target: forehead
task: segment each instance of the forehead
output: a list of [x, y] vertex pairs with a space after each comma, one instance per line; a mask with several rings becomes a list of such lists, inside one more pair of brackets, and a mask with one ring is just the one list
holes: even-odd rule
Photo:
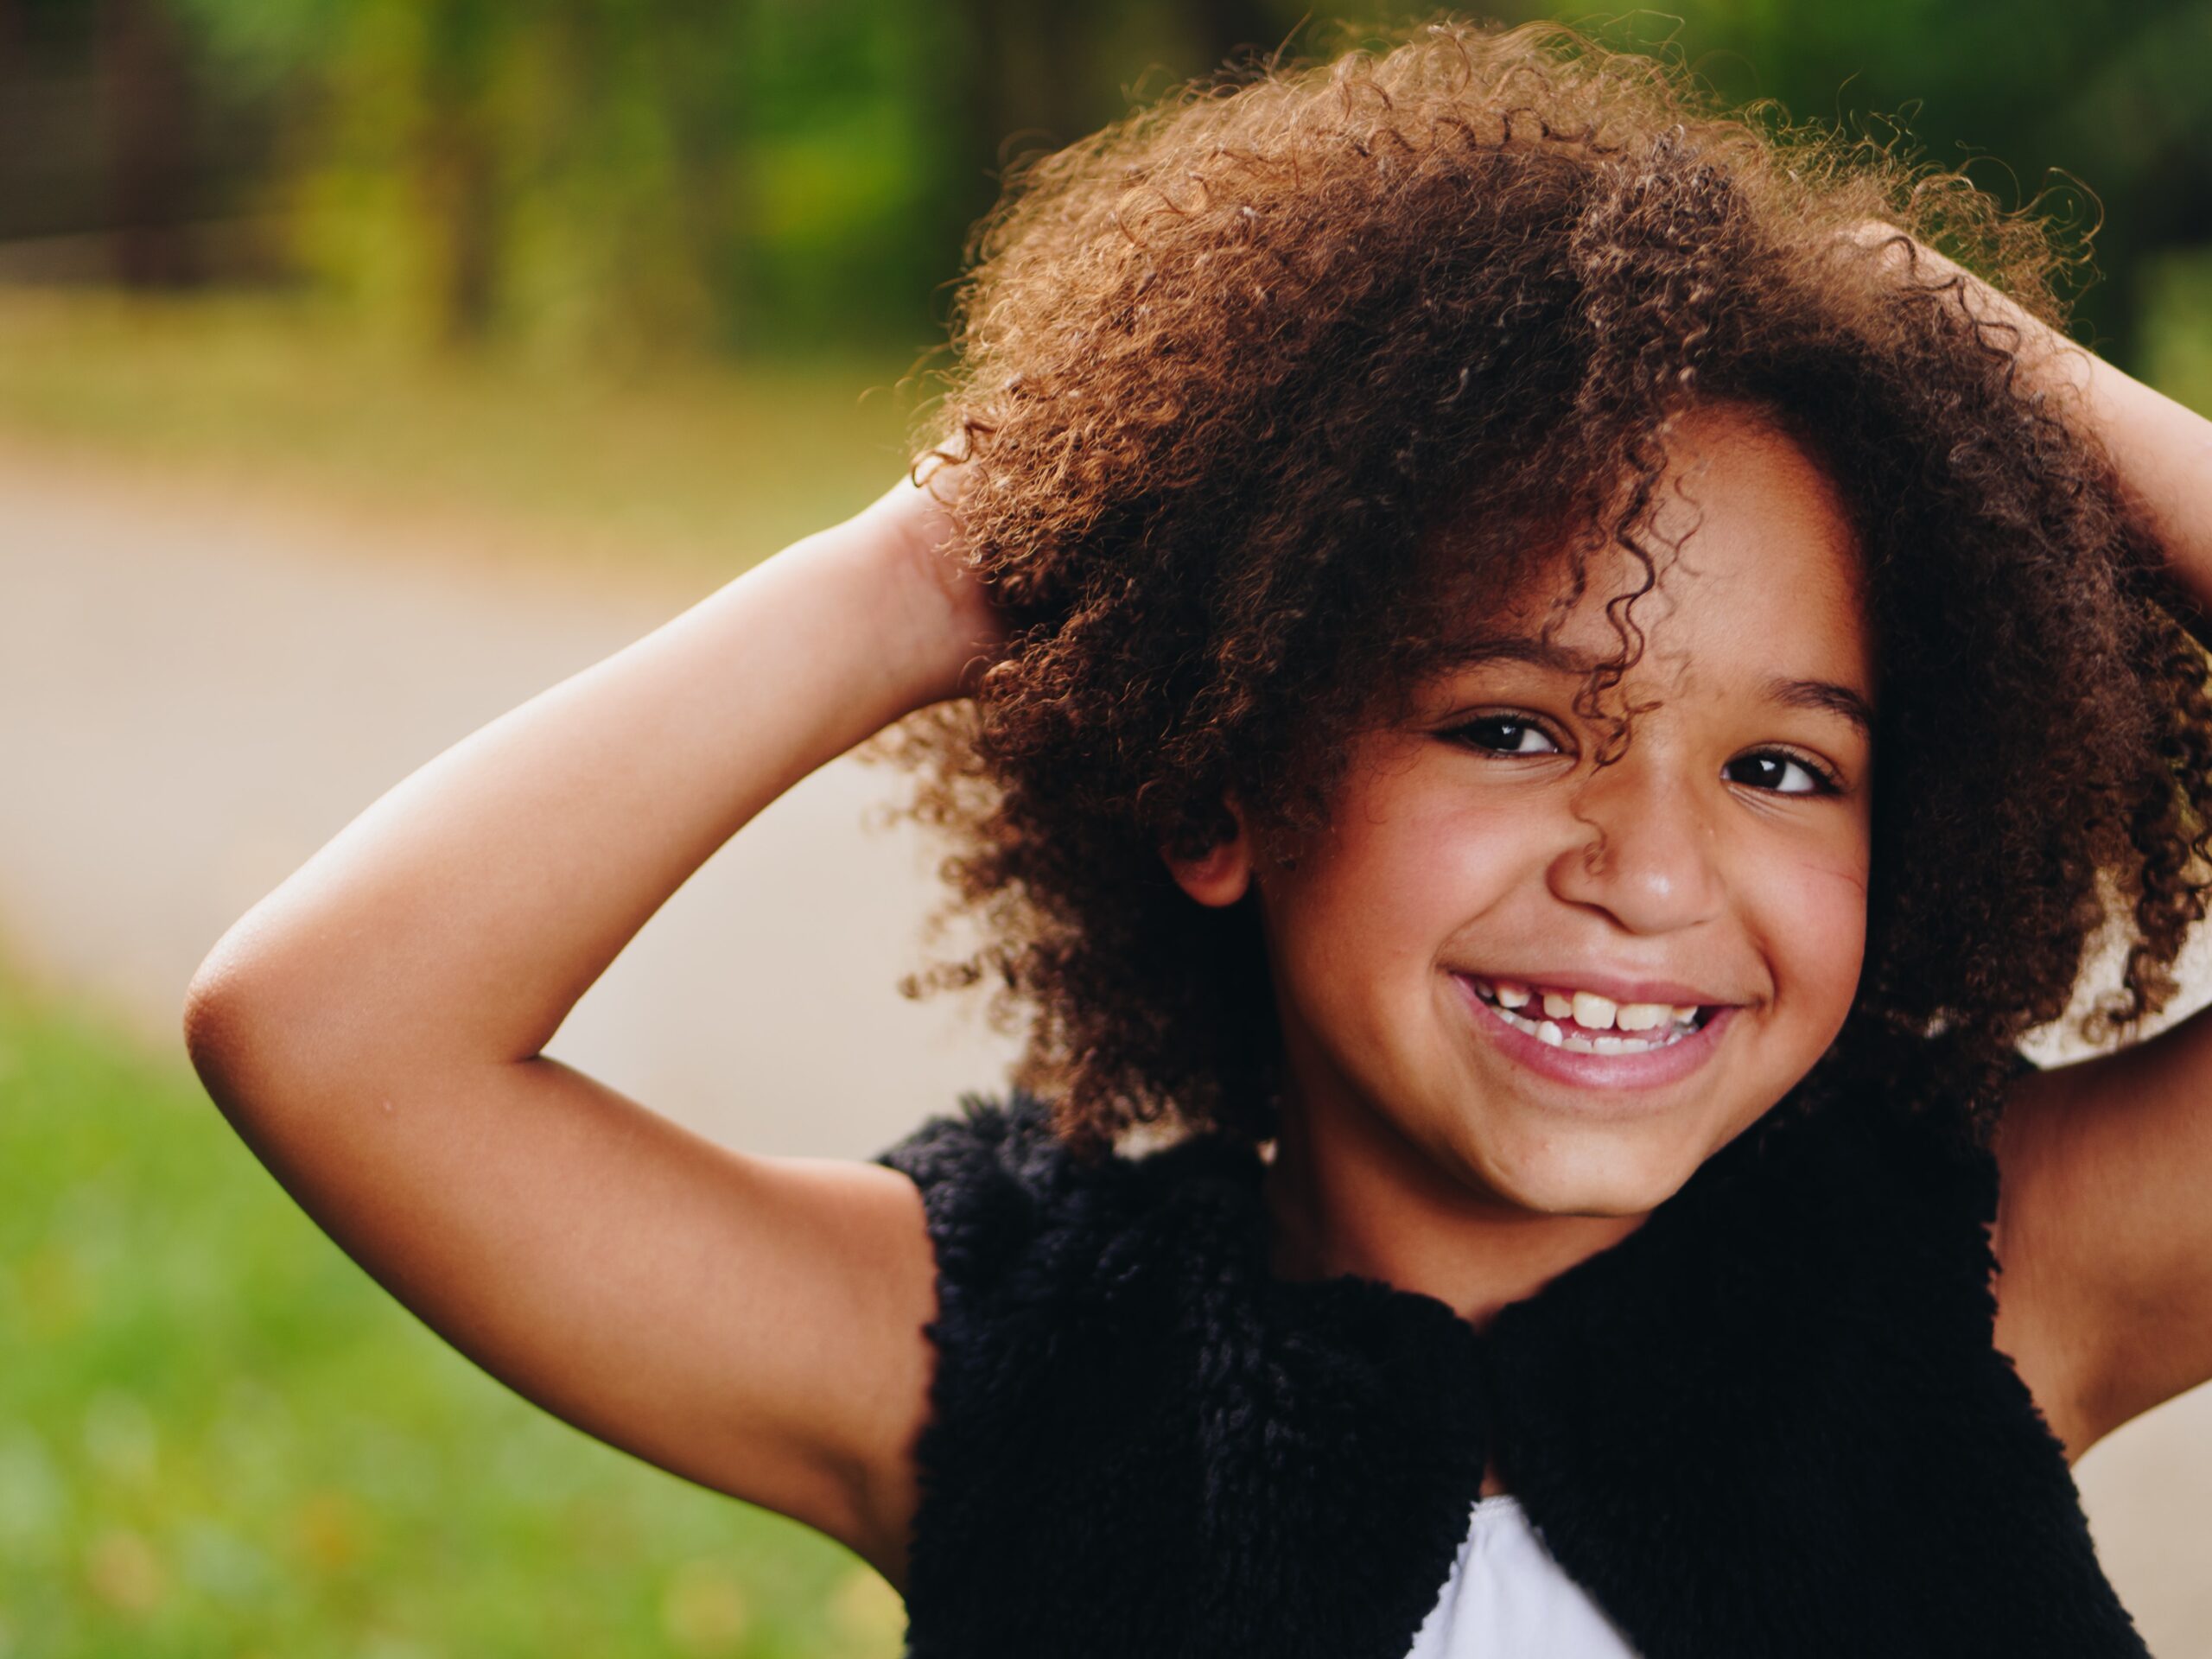
[[[1838, 683], [1872, 700], [1875, 664], [1859, 543], [1837, 484], [1796, 440], [1755, 412], [1731, 404], [1689, 412], [1668, 435], [1668, 461], [1648, 531], [1636, 538], [1654, 567], [1615, 542], [1584, 550], [1584, 590], [1573, 593], [1568, 550], [1564, 549], [1506, 601], [1482, 606], [1468, 620], [1464, 660], [1485, 662], [1516, 657], [1560, 668], [1611, 658], [1621, 651], [1618, 598], [1651, 585], [1629, 613], [1644, 639], [1643, 655], [1628, 677], [1648, 691], [1681, 690], [1728, 671]], [[1535, 653], [1498, 648], [1519, 641], [1541, 642]]]

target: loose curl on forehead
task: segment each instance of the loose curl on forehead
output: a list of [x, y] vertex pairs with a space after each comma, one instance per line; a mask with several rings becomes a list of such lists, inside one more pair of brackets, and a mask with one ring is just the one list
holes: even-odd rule
[[1953, 256], [2051, 323], [2066, 257], [2045, 226], [1887, 149], [1784, 123], [1772, 105], [1719, 111], [1677, 67], [1607, 49], [1567, 28], [1449, 22], [1321, 65], [1251, 69], [1189, 88], [1032, 167], [981, 231], [955, 319], [956, 364], [932, 431], [941, 452], [970, 458], [960, 509], [974, 569], [1007, 617], [1010, 643], [973, 698], [920, 710], [866, 748], [917, 775], [909, 816], [950, 837], [940, 925], [967, 912], [984, 943], [906, 982], [907, 993], [985, 983], [995, 1023], [1027, 1036], [1013, 1081], [1049, 1100], [1071, 1144], [1096, 1154], [1141, 1122], [1268, 1139], [1279, 1109], [1281, 1036], [1254, 896], [1220, 910], [1190, 900], [1163, 865], [1232, 836], [1234, 800], [1267, 855], [1289, 857], [1325, 826], [1354, 735], [1449, 661], [1471, 619], [1565, 547], [1573, 591], [1625, 550], [1639, 579], [1609, 600], [1619, 648], [1578, 700], [1609, 722], [1601, 762], [1634, 740], [1613, 690], [1644, 648], [1635, 607], [1675, 555], [1654, 528], [1672, 429], [1688, 409], [1736, 401], [1782, 423], [1834, 477], [1856, 529], [1881, 677], [1866, 966], [1841, 1036], [1769, 1122], [1854, 1089], [1986, 1137], [2021, 1035], [2062, 1015], [2108, 915], [2126, 947], [2122, 989], [2086, 1016], [2085, 1035], [2120, 1033], [2166, 1002], [2185, 927], [2203, 914], [2212, 715], [2183, 604], [2109, 464], [2016, 355], [2017, 334], [1966, 307], [1956, 275], [1852, 230], [1878, 219]]

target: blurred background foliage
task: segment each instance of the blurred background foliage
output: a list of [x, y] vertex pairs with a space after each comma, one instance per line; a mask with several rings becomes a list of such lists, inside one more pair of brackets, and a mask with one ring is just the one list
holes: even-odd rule
[[[99, 459], [209, 467], [261, 492], [301, 485], [327, 504], [451, 510], [502, 524], [536, 558], [732, 571], [867, 500], [905, 461], [944, 353], [952, 281], [1005, 171], [1232, 57], [1324, 55], [1411, 14], [1279, 0], [0, 0], [0, 437], [86, 448]], [[1503, 21], [1555, 15], [1619, 45], [1679, 58], [1732, 103], [1758, 97], [1969, 175], [2009, 207], [2033, 202], [2093, 252], [2072, 279], [2082, 338], [2185, 402], [2212, 402], [2212, 0], [1681, 0], [1678, 10], [1596, 13], [1499, 0]]]
[[[1376, 13], [1282, 0], [1113, 0], [1075, 8], [1040, 0], [0, 0], [0, 272], [113, 279], [140, 289], [260, 282], [317, 293], [396, 340], [450, 346], [501, 341], [567, 361], [618, 362], [668, 352], [749, 354], [862, 347], [912, 353], [940, 338], [945, 283], [1004, 163], [1088, 132], [1139, 99], [1243, 50], [1332, 48], [1343, 18]], [[2002, 6], [1903, 1], [1681, 0], [1679, 13], [1565, 13], [1515, 0], [1492, 16], [1565, 15], [1619, 43], [1672, 46], [1728, 98], [1775, 97], [1796, 117], [1840, 120], [1886, 141], [1903, 120], [1924, 153], [2015, 203], [2058, 182], [2057, 211], [2103, 223], [2086, 315], [2123, 361], [2142, 349], [2135, 321], [2161, 285], [2160, 257], [2212, 239], [2212, 0], [2014, 0]]]
[[[334, 518], [391, 507], [457, 511], [545, 559], [565, 550], [726, 574], [861, 505], [894, 475], [968, 237], [1009, 164], [1072, 139], [1237, 51], [1328, 52], [1373, 12], [1278, 0], [0, 0], [0, 443], [227, 474], [304, 493]], [[801, 1529], [677, 1481], [568, 1429], [485, 1378], [378, 1291], [276, 1187], [208, 1104], [175, 1052], [144, 1055], [91, 1009], [33, 1001], [0, 969], [0, 1655], [358, 1654], [378, 1659], [543, 1651], [550, 1630], [594, 1653], [862, 1656], [898, 1650], [896, 1599], [849, 1555]], [[1732, 101], [1760, 97], [1964, 170], [1999, 198], [2095, 231], [2077, 333], [2184, 403], [2212, 404], [2212, 0], [1682, 0], [1672, 12], [1551, 12], [1618, 43], [1676, 53]]]
[[[903, 463], [944, 352], [952, 280], [1006, 170], [1233, 56], [1325, 54], [1411, 14], [1280, 0], [0, 0], [0, 435], [142, 463], [189, 464], [264, 493], [299, 486], [326, 504], [461, 512], [476, 529], [496, 519], [531, 557], [731, 572], [868, 499]], [[1758, 98], [1920, 156], [2094, 238], [2075, 282], [2079, 335], [2184, 402], [2212, 402], [2212, 0], [1681, 0], [1678, 10], [1598, 13], [1501, 0], [1492, 16], [1559, 16], [1618, 44], [1680, 58], [1731, 102]]]

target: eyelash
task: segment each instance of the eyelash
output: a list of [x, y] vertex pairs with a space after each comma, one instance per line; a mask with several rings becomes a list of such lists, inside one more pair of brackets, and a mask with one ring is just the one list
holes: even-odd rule
[[[1749, 752], [1740, 759], [1775, 757], [1800, 766], [1814, 780], [1815, 787], [1809, 790], [1771, 790], [1758, 785], [1746, 785], [1770, 793], [1787, 796], [1830, 796], [1843, 793], [1840, 779], [1829, 766], [1804, 752], [1786, 747], [1771, 745]], [[1486, 714], [1446, 729], [1440, 735], [1460, 741], [1478, 727], [1503, 725], [1532, 730], [1557, 744], [1558, 741], [1541, 721], [1531, 717], [1510, 714]], [[1503, 759], [1533, 758], [1471, 743], [1476, 751]]]

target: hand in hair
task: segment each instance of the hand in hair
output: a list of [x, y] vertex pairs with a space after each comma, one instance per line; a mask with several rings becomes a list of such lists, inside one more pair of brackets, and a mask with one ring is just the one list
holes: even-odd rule
[[2082, 346], [2064, 337], [1996, 288], [1886, 220], [1866, 219], [1847, 233], [1859, 246], [1880, 255], [1902, 279], [1929, 288], [1952, 288], [1967, 315], [2003, 336], [2001, 344], [2016, 353], [2021, 372], [2052, 404], [2054, 412], [2107, 453], [2123, 490], [2165, 554], [2170, 569], [2201, 608], [2212, 613], [2212, 422], [2132, 377]]

